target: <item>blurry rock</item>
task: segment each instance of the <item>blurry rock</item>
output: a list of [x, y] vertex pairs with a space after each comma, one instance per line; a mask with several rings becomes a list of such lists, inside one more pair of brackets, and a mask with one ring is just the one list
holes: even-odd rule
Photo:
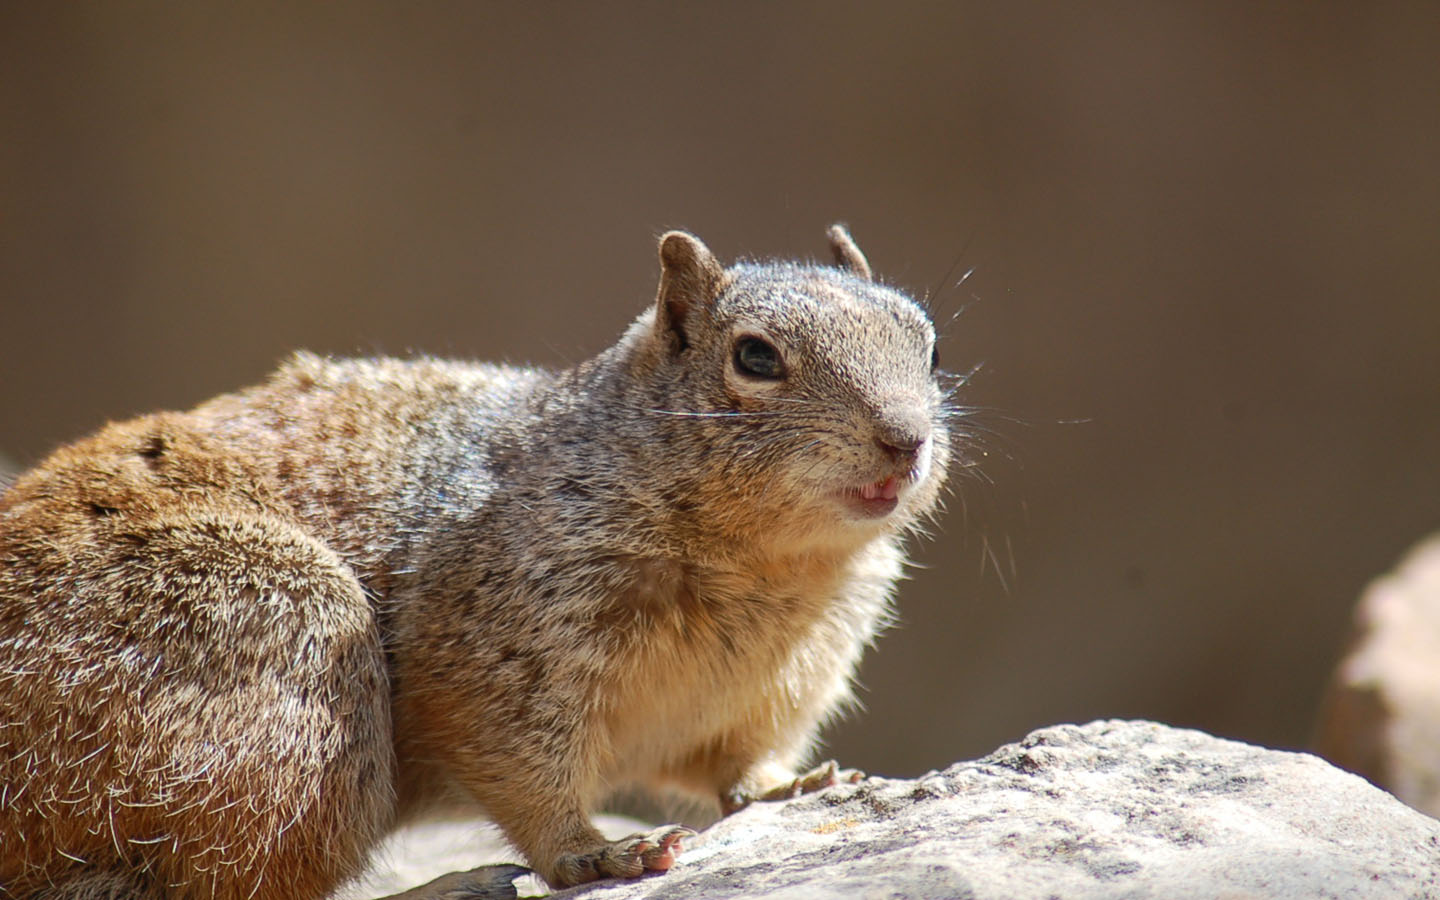
[[391, 837], [376, 854], [372, 870], [362, 879], [338, 894], [339, 900], [361, 900], [398, 893], [428, 882], [450, 872], [467, 870], [482, 864], [519, 861], [519, 855], [509, 848], [496, 826], [481, 822], [448, 822], [428, 822], [402, 829]]
[[1335, 672], [1317, 730], [1317, 750], [1336, 764], [1361, 774], [1414, 807], [1432, 815], [1440, 815], [1440, 535], [1415, 547], [1395, 571], [1372, 583], [1357, 606], [1351, 649]]
[[708, 828], [671, 872], [627, 882], [611, 881], [558, 892], [556, 898], [762, 898], [832, 900], [870, 898], [1128, 898], [1440, 898], [1440, 825], [1359, 779], [1309, 755], [1268, 750], [1152, 723], [1111, 721], [1043, 729], [980, 760], [958, 764], [916, 780], [871, 779], [783, 803], [759, 803]]
[[[486, 864], [524, 862], [520, 854], [510, 847], [497, 827], [485, 821], [436, 821], [421, 823], [402, 829], [391, 836], [375, 854], [371, 871], [336, 895], [336, 900], [365, 900], [402, 892], [452, 872], [464, 871]], [[649, 828], [647, 824], [621, 816], [602, 815], [595, 817], [595, 824], [604, 833], [619, 836]], [[544, 883], [533, 875], [515, 882], [521, 896], [544, 894]]]

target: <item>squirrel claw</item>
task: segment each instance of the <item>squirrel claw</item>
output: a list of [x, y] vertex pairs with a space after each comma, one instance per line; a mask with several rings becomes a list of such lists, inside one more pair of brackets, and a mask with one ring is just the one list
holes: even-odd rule
[[560, 884], [574, 885], [606, 877], [633, 878], [650, 871], [664, 871], [673, 867], [679, 853], [683, 852], [683, 841], [696, 836], [697, 832], [687, 827], [672, 825], [658, 828], [648, 833], [631, 835], [583, 854], [568, 854], [557, 860], [556, 871]]
[[863, 771], [852, 769], [841, 769], [834, 760], [829, 760], [798, 776], [792, 780], [765, 791], [750, 799], [761, 801], [787, 800], [837, 785], [858, 783], [866, 777]]

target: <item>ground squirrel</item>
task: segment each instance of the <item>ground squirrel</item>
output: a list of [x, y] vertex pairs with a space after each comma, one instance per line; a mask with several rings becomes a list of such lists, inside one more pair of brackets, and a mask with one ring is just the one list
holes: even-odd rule
[[[873, 280], [868, 263], [843, 227], [829, 230], [836, 267], [783, 263], [721, 265], [700, 240], [680, 231], [662, 236], [659, 296], [608, 351], [565, 372], [421, 359], [328, 360], [301, 353], [260, 386], [214, 399], [186, 413], [161, 413], [114, 425], [59, 450], [0, 494], [0, 896], [26, 898], [240, 898], [296, 900], [325, 897], [360, 870], [385, 832], [458, 796], [479, 804], [552, 886], [669, 868], [690, 832], [675, 825], [612, 842], [593, 829], [587, 814], [610, 790], [634, 783], [707, 797], [724, 811], [858, 777], [831, 764], [797, 775], [821, 723], [849, 699], [856, 660], [883, 623], [903, 561], [901, 540], [935, 509], [951, 446], [931, 320], [912, 299]], [[486, 896], [496, 879], [483, 868], [405, 892], [405, 898]]]

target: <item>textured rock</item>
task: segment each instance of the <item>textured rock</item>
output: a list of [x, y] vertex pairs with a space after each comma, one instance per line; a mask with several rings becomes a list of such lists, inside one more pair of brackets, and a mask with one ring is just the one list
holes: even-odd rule
[[558, 893], [557, 898], [613, 900], [624, 898], [960, 898], [1127, 898], [1440, 898], [1440, 824], [1314, 756], [1263, 749], [1152, 723], [1110, 721], [1043, 729], [984, 758], [911, 781], [875, 779], [782, 803], [757, 804], [707, 829], [671, 872], [629, 882], [606, 882]]
[[1440, 535], [1419, 544], [1393, 572], [1372, 583], [1358, 603], [1351, 650], [1335, 672], [1317, 733], [1317, 750], [1337, 764], [1364, 775], [1413, 806], [1432, 815], [1440, 815]]

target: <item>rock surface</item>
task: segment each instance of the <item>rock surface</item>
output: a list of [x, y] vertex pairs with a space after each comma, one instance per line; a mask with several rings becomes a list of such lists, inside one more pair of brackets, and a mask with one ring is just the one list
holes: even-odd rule
[[1083, 898], [1440, 898], [1440, 822], [1414, 811], [1373, 786], [1311, 755], [1268, 750], [1147, 722], [1104, 721], [1043, 729], [978, 761], [959, 763], [916, 780], [872, 779], [783, 803], [757, 804], [708, 828], [671, 872], [628, 882], [604, 882], [556, 893], [557, 898], [600, 900], [631, 898], [918, 898], [1036, 900]]
[[1419, 810], [1440, 816], [1440, 536], [1434, 536], [1413, 549], [1395, 571], [1370, 584], [1357, 606], [1352, 648], [1335, 672], [1317, 733], [1317, 749], [1329, 759], [1372, 780]]

